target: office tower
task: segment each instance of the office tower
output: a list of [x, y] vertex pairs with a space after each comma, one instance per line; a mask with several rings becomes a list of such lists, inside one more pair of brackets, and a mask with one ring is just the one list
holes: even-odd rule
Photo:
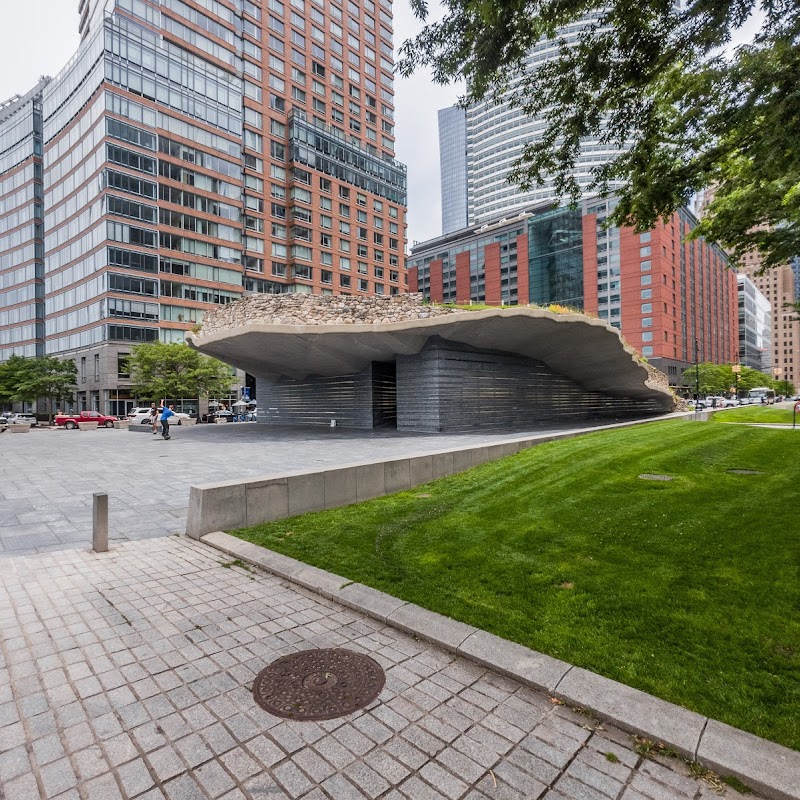
[[[787, 380], [800, 390], [800, 315], [794, 305], [800, 298], [798, 290], [798, 275], [800, 271], [800, 258], [793, 258], [789, 264], [770, 268], [763, 274], [758, 274], [763, 268], [763, 258], [756, 249], [747, 253], [737, 265], [740, 273], [747, 276], [771, 304], [771, 354], [768, 360], [770, 369], [765, 370], [778, 380]], [[714, 186], [704, 190], [698, 209], [702, 214], [714, 198]]]
[[750, 279], [769, 302], [771, 307], [772, 331], [771, 374], [777, 380], [786, 380], [793, 384], [797, 390], [800, 386], [800, 327], [800, 323], [795, 305], [798, 297], [795, 291], [795, 276], [791, 265], [786, 265], [770, 269], [761, 275], [756, 274], [761, 267], [761, 257], [757, 251], [747, 255], [740, 266], [740, 271]]
[[44, 290], [42, 150], [42, 91], [48, 82], [46, 78], [24, 96], [15, 96], [0, 105], [0, 363], [14, 354], [26, 357], [44, 356]]
[[466, 110], [458, 106], [438, 110], [440, 163], [442, 231], [446, 233], [462, 229], [468, 225], [467, 196], [468, 161], [467, 140], [467, 123]]
[[630, 229], [604, 226], [616, 200], [584, 199], [577, 210], [541, 203], [517, 213], [422, 243], [412, 249], [409, 262], [409, 291], [419, 290], [436, 302], [555, 305], [577, 309], [599, 317], [620, 330], [624, 338], [677, 386], [683, 370], [695, 362], [730, 363], [738, 358], [738, 312], [736, 277], [723, 250], [702, 240], [686, 241], [685, 237], [697, 222], [685, 209], [641, 235]]
[[[530, 117], [520, 109], [511, 107], [510, 99], [519, 88], [526, 70], [531, 70], [559, 55], [559, 41], [544, 40], [531, 49], [522, 72], [511, 79], [503, 101], [485, 99], [464, 109], [453, 107], [439, 112], [439, 131], [441, 151], [442, 213], [443, 234], [514, 213], [544, 200], [560, 203], [561, 199], [555, 190], [553, 180], [548, 178], [543, 186], [523, 192], [515, 185], [508, 183], [507, 178], [526, 145], [541, 138], [546, 126], [542, 116]], [[580, 186], [585, 189], [591, 182], [590, 169], [600, 162], [610, 161], [622, 151], [618, 148], [594, 138], [584, 140], [581, 153], [576, 163], [575, 176]], [[561, 41], [568, 46], [576, 44], [581, 30], [590, 25], [596, 24], [602, 14], [596, 12], [559, 31]], [[463, 140], [464, 144], [464, 158], [455, 158], [452, 152]], [[614, 182], [609, 188], [619, 188]]]
[[205, 0], [201, 4], [176, 0], [80, 0], [81, 47], [65, 69], [43, 89], [46, 350], [51, 354], [75, 360], [79, 367], [78, 407], [122, 414], [133, 404], [126, 359], [133, 344], [150, 341], [181, 342], [187, 329], [202, 323], [205, 309], [237, 299], [244, 291], [391, 294], [406, 290], [404, 266], [406, 168], [394, 160], [392, 13], [390, 0], [259, 0]]
[[737, 275], [738, 289], [739, 323], [739, 364], [772, 375], [772, 338], [771, 303], [756, 287], [754, 283], [747, 275], [740, 273]]

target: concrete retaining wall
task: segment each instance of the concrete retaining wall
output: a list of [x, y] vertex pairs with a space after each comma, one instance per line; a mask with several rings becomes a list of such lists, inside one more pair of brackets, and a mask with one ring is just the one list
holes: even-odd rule
[[319, 471], [307, 470], [244, 480], [234, 480], [191, 487], [186, 532], [193, 539], [214, 531], [233, 530], [311, 512], [344, 506], [409, 489], [439, 478], [463, 471], [477, 465], [498, 459], [546, 442], [571, 438], [597, 430], [643, 424], [647, 419], [589, 429], [515, 439], [502, 442], [368, 463], [358, 463]]

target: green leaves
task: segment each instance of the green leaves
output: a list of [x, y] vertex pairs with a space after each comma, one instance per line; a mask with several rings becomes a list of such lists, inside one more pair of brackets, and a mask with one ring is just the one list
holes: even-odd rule
[[209, 396], [220, 397], [228, 395], [235, 381], [230, 368], [221, 362], [203, 355], [183, 344], [154, 342], [135, 346], [131, 354], [129, 365], [133, 388], [139, 397], [156, 399]]
[[[431, 68], [435, 82], [468, 81], [464, 103], [502, 98], [529, 115], [538, 115], [547, 123], [541, 139], [529, 143], [509, 178], [524, 189], [542, 184], [549, 175], [564, 199], [576, 201], [581, 193], [575, 169], [585, 138], [594, 138], [623, 154], [593, 166], [589, 192], [605, 194], [614, 189], [620, 200], [612, 221], [645, 230], [683, 205], [699, 190], [715, 185], [715, 199], [696, 233], [719, 243], [737, 258], [757, 246], [767, 267], [781, 264], [800, 252], [800, 85], [800, 5], [784, 0], [762, 5], [750, 0], [693, 0], [679, 5], [669, 0], [618, 0], [602, 1], [561, 0], [490, 2], [483, 0], [446, 0], [443, 19], [427, 24], [418, 36], [402, 45], [398, 71], [407, 76], [422, 65]], [[729, 52], [732, 35], [756, 11], [763, 24], [753, 43]], [[543, 38], [562, 43], [557, 57], [526, 66], [525, 56]], [[558, 32], [569, 24], [581, 26], [576, 44], [566, 47]], [[427, 19], [427, 3], [411, 0], [418, 17]]]
[[700, 395], [717, 395], [730, 393], [732, 387], [736, 387], [740, 393], [756, 387], [765, 387], [775, 388], [776, 381], [769, 375], [748, 367], [742, 366], [739, 374], [738, 383], [731, 366], [708, 363], [700, 363], [697, 367], [693, 366], [683, 371], [681, 384], [695, 392], [698, 372], [700, 379]]
[[77, 387], [77, 370], [73, 360], [60, 360], [54, 357], [27, 358], [12, 356], [0, 366], [0, 401], [11, 402], [33, 402], [39, 399], [65, 400], [71, 397]]

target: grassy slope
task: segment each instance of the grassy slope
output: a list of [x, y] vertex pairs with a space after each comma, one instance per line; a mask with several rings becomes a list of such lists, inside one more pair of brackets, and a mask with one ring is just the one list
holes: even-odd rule
[[793, 420], [793, 404], [788, 405], [770, 406], [751, 405], [728, 410], [712, 416], [712, 420], [716, 422], [757, 423], [778, 423], [791, 424]]
[[[796, 437], [784, 431], [674, 421], [594, 434], [546, 445], [407, 492], [355, 506], [272, 523], [237, 533], [242, 537], [477, 626], [800, 750], [800, 524], [797, 513], [800, 476]], [[638, 480], [639, 473], [666, 473], [676, 477], [671, 483]], [[763, 475], [731, 475], [731, 467], [764, 470]]]

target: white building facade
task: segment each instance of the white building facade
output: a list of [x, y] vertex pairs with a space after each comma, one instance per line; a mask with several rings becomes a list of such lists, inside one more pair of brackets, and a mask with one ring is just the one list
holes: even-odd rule
[[[540, 202], [551, 201], [561, 204], [562, 198], [555, 189], [553, 178], [548, 178], [543, 185], [522, 193], [516, 185], [508, 183], [509, 174], [522, 154], [525, 145], [539, 140], [546, 129], [546, 121], [542, 116], [530, 117], [519, 108], [512, 107], [510, 100], [521, 85], [525, 73], [521, 73], [510, 81], [505, 100], [498, 102], [486, 99], [465, 109], [454, 107], [439, 112], [440, 156], [442, 192], [442, 225], [444, 234], [510, 214]], [[525, 60], [525, 70], [533, 70], [558, 56], [560, 42], [572, 45], [577, 43], [580, 32], [589, 25], [596, 24], [601, 15], [594, 13], [560, 31], [560, 41], [543, 41], [534, 47]], [[603, 143], [596, 139], [586, 139], [576, 166], [575, 176], [582, 189], [587, 190], [591, 182], [590, 170], [597, 164], [606, 163], [620, 154], [620, 149]], [[463, 158], [456, 150], [463, 140]]]

